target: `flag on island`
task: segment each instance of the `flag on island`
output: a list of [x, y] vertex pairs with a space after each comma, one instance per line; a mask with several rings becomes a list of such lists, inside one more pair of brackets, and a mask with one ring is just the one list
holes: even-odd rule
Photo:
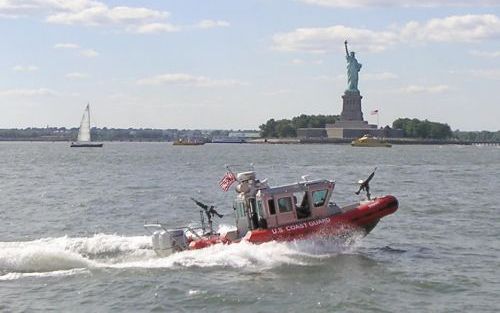
[[227, 192], [232, 184], [236, 181], [236, 178], [232, 172], [226, 172], [226, 173], [222, 179], [220, 180], [219, 185], [224, 192]]
[[372, 110], [371, 113], [371, 115], [375, 115], [378, 114], [378, 109], [374, 110]]

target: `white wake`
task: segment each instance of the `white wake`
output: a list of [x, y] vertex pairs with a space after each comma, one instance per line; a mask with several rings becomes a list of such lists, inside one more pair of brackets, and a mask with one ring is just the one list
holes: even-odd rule
[[320, 238], [284, 243], [272, 242], [256, 245], [246, 242], [229, 245], [218, 244], [204, 249], [180, 252], [168, 257], [158, 257], [152, 249], [150, 236], [124, 236], [104, 234], [97, 234], [90, 237], [72, 237], [44, 238], [32, 241], [18, 242], [0, 242], [0, 280], [12, 280], [27, 277], [37, 277], [79, 275], [89, 274], [95, 268], [117, 268], [121, 269], [146, 268], [168, 268], [172, 269], [186, 267], [225, 267], [260, 271], [288, 264], [305, 266], [320, 261], [324, 258], [353, 249], [363, 234], [355, 234], [347, 238]]

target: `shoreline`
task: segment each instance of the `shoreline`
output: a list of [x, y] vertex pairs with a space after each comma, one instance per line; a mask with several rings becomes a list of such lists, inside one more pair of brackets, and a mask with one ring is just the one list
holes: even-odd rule
[[[421, 139], [401, 138], [385, 138], [386, 141], [394, 145], [495, 145], [493, 146], [500, 145], [500, 141], [474, 141], [452, 140]], [[244, 143], [237, 143], [240, 144], [302, 144], [332, 144], [343, 145], [350, 144], [353, 139], [323, 138], [312, 139], [312, 138], [305, 139], [291, 138], [270, 138], [266, 139], [263, 138], [250, 140]], [[74, 141], [64, 138], [0, 138], [0, 142], [61, 142], [70, 143]], [[154, 140], [96, 140], [96, 142], [132, 142], [171, 143], [174, 141]], [[216, 144], [230, 144], [234, 145], [236, 143], [213, 143]], [[213, 142], [207, 142], [207, 144], [211, 144]]]

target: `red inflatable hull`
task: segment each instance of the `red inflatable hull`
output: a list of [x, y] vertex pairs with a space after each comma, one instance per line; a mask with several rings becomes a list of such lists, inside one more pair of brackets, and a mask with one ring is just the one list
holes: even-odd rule
[[[301, 239], [316, 235], [321, 236], [334, 236], [341, 235], [354, 229], [361, 229], [368, 233], [374, 228], [381, 218], [395, 212], [398, 208], [398, 200], [393, 196], [386, 196], [377, 198], [370, 202], [362, 203], [357, 207], [343, 213], [321, 218], [299, 222], [277, 227], [265, 229], [257, 229], [248, 232], [243, 239], [253, 243], [262, 243], [270, 241], [289, 241], [297, 239]], [[225, 243], [227, 244], [240, 241], [232, 241], [222, 236], [216, 235], [191, 241], [189, 245], [189, 249], [199, 249], [219, 243]]]

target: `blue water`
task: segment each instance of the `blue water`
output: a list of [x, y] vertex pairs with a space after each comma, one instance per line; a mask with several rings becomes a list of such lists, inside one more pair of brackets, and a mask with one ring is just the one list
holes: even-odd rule
[[[456, 146], [394, 146], [390, 148], [355, 148], [345, 145], [237, 145], [209, 144], [193, 147], [175, 147], [165, 143], [106, 143], [102, 149], [70, 149], [68, 143], [19, 143], [1, 142], [0, 147], [0, 290], [0, 311], [151, 312], [402, 312], [497, 312], [500, 307], [500, 210], [500, 149], [496, 147]], [[283, 184], [299, 180], [302, 175], [337, 180], [334, 201], [341, 205], [357, 201], [355, 181], [367, 176], [374, 167], [378, 169], [371, 188], [374, 194], [393, 194], [400, 200], [400, 208], [395, 214], [383, 219], [367, 238], [357, 233], [347, 240], [316, 240], [288, 243], [244, 244], [212, 247], [204, 250], [183, 252], [166, 258], [158, 258], [151, 249], [150, 238], [143, 227], [144, 221], [163, 221], [173, 226], [197, 221], [198, 211], [188, 198], [193, 197], [215, 204], [225, 216], [218, 227], [229, 229], [233, 223], [231, 204], [234, 192], [222, 193], [217, 182], [225, 174], [225, 164], [247, 164], [253, 163], [259, 178], [268, 178], [271, 185]]]

